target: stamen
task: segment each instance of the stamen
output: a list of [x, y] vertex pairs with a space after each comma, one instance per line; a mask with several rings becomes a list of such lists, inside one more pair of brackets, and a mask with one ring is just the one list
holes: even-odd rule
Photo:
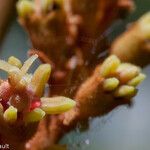
[[22, 66], [22, 65], [21, 61], [17, 58], [13, 56], [12, 56], [8, 58], [8, 63], [19, 68], [19, 70]]
[[103, 87], [105, 91], [112, 91], [117, 88], [119, 84], [119, 80], [116, 78], [109, 78], [105, 80], [103, 84]]
[[139, 75], [128, 82], [128, 85], [132, 86], [136, 86], [135, 87], [139, 85], [146, 77], [147, 76], [141, 73]]
[[143, 34], [144, 37], [148, 39], [150, 39], [150, 10], [149, 12], [145, 14], [140, 18], [138, 22], [140, 26], [140, 30], [142, 31], [141, 34]]
[[121, 86], [115, 91], [114, 96], [117, 97], [127, 97], [134, 96], [136, 93], [136, 89], [132, 86], [125, 85]]
[[10, 72], [15, 71], [19, 71], [19, 67], [18, 69], [17, 67], [12, 65], [5, 61], [1, 60], [0, 61], [0, 69], [5, 71], [9, 73]]
[[17, 109], [15, 107], [11, 106], [5, 111], [3, 116], [4, 116], [5, 121], [12, 123], [16, 121], [17, 119]]
[[19, 2], [17, 4], [17, 10], [20, 17], [24, 17], [28, 16], [32, 14], [34, 10], [34, 3], [32, 1], [28, 0], [19, 0]]
[[26, 114], [24, 120], [26, 123], [37, 122], [41, 120], [45, 115], [45, 113], [42, 109], [38, 108], [37, 108], [32, 111]]
[[33, 55], [27, 60], [25, 62], [20, 70], [21, 70], [21, 74], [24, 75], [25, 75], [31, 66], [34, 61], [38, 58], [38, 55], [34, 54], [36, 55]]
[[32, 85], [33, 90], [37, 96], [42, 96], [46, 83], [47, 83], [50, 76], [51, 70], [51, 66], [48, 64], [43, 64], [39, 66], [33, 75], [31, 82], [31, 87]]
[[74, 103], [76, 102], [68, 98], [60, 96], [60, 97], [47, 98], [45, 97], [41, 98], [41, 105], [42, 111], [43, 109], [46, 113], [47, 114], [59, 114], [65, 112], [74, 107], [76, 103]]
[[137, 76], [140, 72], [142, 70], [140, 68], [130, 64], [124, 63], [122, 64], [118, 67], [118, 68], [116, 72], [119, 74], [118, 76], [121, 83], [125, 83]]
[[120, 60], [114, 55], [110, 56], [103, 62], [103, 63], [101, 67], [101, 69], [100, 72], [101, 70], [101, 75], [104, 77], [106, 77], [114, 73], [120, 64]]

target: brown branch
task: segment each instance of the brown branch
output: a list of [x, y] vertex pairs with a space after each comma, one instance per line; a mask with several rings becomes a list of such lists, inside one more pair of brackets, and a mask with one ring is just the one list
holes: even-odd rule
[[[131, 98], [135, 95], [136, 91], [133, 87], [132, 88], [127, 86], [127, 90], [123, 90], [123, 93], [118, 92], [121, 90], [118, 90], [126, 85], [127, 85], [129, 78], [127, 79], [128, 75], [133, 73], [135, 68], [131, 65], [127, 66], [127, 68], [125, 68], [130, 70], [130, 72], [127, 76], [127, 73], [123, 78], [122, 73], [127, 71], [123, 69], [120, 73], [120, 71], [119, 66], [123, 66], [118, 64], [119, 63], [117, 59], [113, 56], [108, 59], [102, 64], [96, 67], [96, 68], [93, 74], [84, 82], [82, 84], [79, 88], [75, 96], [75, 97], [77, 104], [75, 108], [61, 115], [57, 116], [53, 116], [49, 118], [48, 123], [42, 125], [49, 128], [46, 128], [46, 130], [37, 133], [34, 138], [29, 141], [29, 144], [31, 144], [31, 149], [36, 148], [33, 150], [41, 150], [50, 146], [58, 142], [61, 137], [75, 127], [77, 123], [84, 121], [85, 122], [87, 121], [89, 117], [101, 116], [109, 112], [118, 106], [124, 104], [130, 104], [131, 102]], [[110, 77], [114, 77], [119, 80], [120, 84], [116, 87], [112, 89], [108, 93], [107, 89], [108, 90], [104, 85], [104, 84]], [[42, 142], [44, 142], [44, 147], [40, 147], [41, 143], [38, 142], [38, 138], [43, 132], [47, 132], [49, 136], [41, 136]], [[114, 67], [115, 71], [113, 74], [109, 74], [110, 70], [108, 69], [112, 69], [115, 63], [119, 65], [117, 71]], [[105, 72], [107, 70], [107, 76], [108, 77], [104, 76], [103, 71]], [[131, 92], [128, 91], [130, 88], [135, 90]], [[124, 80], [124, 82], [121, 81]]]
[[13, 17], [14, 19], [13, 15], [15, 15], [15, 4], [16, 0], [0, 0], [0, 41], [2, 40], [8, 26], [8, 25], [12, 19]]
[[131, 25], [127, 31], [126, 31], [115, 40], [112, 44], [111, 50], [111, 54], [114, 54], [118, 56], [121, 60], [125, 62], [129, 62], [142, 66], [144, 66], [150, 63], [150, 40], [149, 36], [150, 34], [150, 24], [148, 21], [150, 18], [150, 13], [148, 13], [143, 16], [137, 21]]

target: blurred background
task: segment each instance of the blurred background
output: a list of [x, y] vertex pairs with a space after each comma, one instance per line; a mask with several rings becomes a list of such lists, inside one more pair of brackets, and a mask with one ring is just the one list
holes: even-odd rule
[[[62, 144], [69, 144], [69, 150], [150, 150], [150, 94], [149, 90], [150, 86], [150, 66], [148, 66], [143, 70], [147, 75], [147, 79], [139, 86], [140, 90], [138, 94], [134, 99], [134, 104], [130, 107], [122, 106], [114, 110], [106, 116], [99, 118], [89, 119], [90, 123], [90, 128], [86, 131], [81, 131], [79, 126], [73, 131], [65, 136], [60, 142]], [[3, 33], [3, 40], [0, 36], [1, 43], [0, 44], [0, 59], [7, 59], [10, 55], [14, 55], [19, 58], [23, 60], [27, 59], [27, 51], [30, 47], [30, 42], [25, 32], [19, 24], [15, 12], [10, 19], [9, 25], [5, 33]], [[135, 0], [136, 6], [136, 10], [129, 16], [125, 20], [117, 22], [113, 26], [112, 30], [109, 35], [110, 40], [112, 40], [122, 32], [124, 31], [127, 25], [137, 19], [143, 14], [148, 11], [150, 11], [150, 0]], [[1, 5], [0, 12], [4, 11]], [[1, 71], [0, 76], [4, 76]], [[5, 0], [0, 0], [0, 6], [2, 1]], [[0, 35], [2, 34], [2, 30], [1, 28]], [[1, 23], [3, 18], [0, 18]], [[9, 0], [13, 3], [15, 1]], [[14, 10], [11, 11], [14, 12]]]

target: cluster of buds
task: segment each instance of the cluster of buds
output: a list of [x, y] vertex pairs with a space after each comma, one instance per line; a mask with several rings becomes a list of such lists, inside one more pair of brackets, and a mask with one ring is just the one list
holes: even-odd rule
[[65, 125], [69, 125], [74, 123], [75, 121], [82, 120], [89, 118], [89, 116], [93, 117], [98, 116], [100, 116], [109, 112], [114, 108], [122, 104], [127, 104], [131, 103], [132, 98], [136, 95], [137, 91], [137, 86], [144, 80], [146, 76], [142, 73], [141, 72], [141, 68], [132, 64], [128, 63], [122, 63], [118, 57], [114, 55], [110, 55], [109, 57], [105, 59], [103, 63], [97, 66], [94, 72], [86, 81], [82, 83], [77, 92], [74, 99], [76, 100], [78, 105], [73, 109], [68, 112], [65, 113], [65, 117], [64, 121], [63, 121]]
[[104, 62], [101, 67], [101, 76], [105, 78], [104, 83], [103, 81], [103, 86], [104, 90], [108, 92], [113, 91], [114, 91], [114, 95], [116, 98], [121, 97], [133, 97], [136, 93], [136, 89], [137, 85], [138, 85], [144, 80], [146, 76], [142, 73], [141, 72], [141, 68], [137, 66], [133, 65], [129, 63], [121, 63], [119, 59], [114, 55], [108, 57]]
[[20, 121], [25, 123], [37, 122], [41, 120], [46, 114], [59, 114], [69, 110], [70, 109], [75, 106], [75, 102], [72, 100], [68, 98], [61, 96], [48, 98], [50, 97], [42, 97], [44, 92], [45, 86], [50, 76], [51, 70], [51, 66], [48, 64], [41, 64], [36, 70], [33, 74], [29, 74], [28, 71], [33, 62], [39, 57], [36, 55], [34, 55], [27, 60], [26, 60], [24, 64], [22, 65], [21, 61], [18, 59], [12, 56], [8, 59], [8, 62], [1, 60], [0, 61], [0, 68], [8, 73], [8, 80], [1, 80], [0, 87], [0, 112], [1, 116], [6, 122], [13, 123], [20, 122]]

